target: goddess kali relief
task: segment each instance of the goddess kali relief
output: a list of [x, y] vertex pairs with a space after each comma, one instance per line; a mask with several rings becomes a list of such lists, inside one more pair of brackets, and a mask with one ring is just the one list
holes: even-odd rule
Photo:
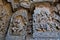
[[21, 35], [25, 32], [24, 29], [25, 25], [24, 24], [24, 20], [22, 16], [21, 15], [17, 15], [19, 16], [14, 17], [12, 24], [13, 24], [11, 28], [11, 34], [16, 35]]

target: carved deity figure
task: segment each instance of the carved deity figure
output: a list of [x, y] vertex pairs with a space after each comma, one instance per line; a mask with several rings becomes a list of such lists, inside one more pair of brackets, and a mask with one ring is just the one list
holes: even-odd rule
[[23, 34], [25, 30], [24, 31], [25, 26], [23, 17], [21, 15], [17, 15], [19, 16], [14, 17], [12, 24], [13, 24], [11, 28], [11, 33], [14, 35], [22, 35]]

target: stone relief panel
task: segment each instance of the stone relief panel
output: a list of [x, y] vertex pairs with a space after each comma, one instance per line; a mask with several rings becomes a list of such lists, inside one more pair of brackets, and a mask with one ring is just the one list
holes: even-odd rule
[[[18, 39], [22, 40], [25, 40], [26, 35], [26, 31], [28, 19], [27, 20], [28, 16], [27, 15], [28, 11], [24, 9], [20, 9], [14, 13], [11, 18], [10, 24], [7, 35], [6, 40], [11, 39], [9, 40], [13, 39], [12, 40], [17, 39], [20, 40]], [[15, 37], [16, 37], [16, 38], [15, 39]]]
[[[13, 15], [11, 19], [10, 30], [11, 30], [10, 33], [14, 35], [20, 35], [24, 34], [25, 31], [26, 33], [25, 29], [26, 31], [25, 27], [26, 29], [27, 20], [25, 16], [26, 16], [27, 12], [26, 10], [20, 10], [19, 13], [17, 12], [14, 14]], [[26, 15], [21, 15], [24, 14]]]
[[[46, 8], [44, 7], [40, 9], [40, 8], [36, 8], [36, 10], [34, 10], [34, 13], [35, 15], [33, 15], [33, 18], [36, 18], [34, 20], [33, 26], [35, 24], [36, 25], [36, 28], [37, 28], [36, 31], [38, 28], [41, 28], [40, 30], [44, 30], [45, 29], [45, 32], [47, 30], [47, 26], [48, 26], [48, 28], [50, 27], [48, 25], [46, 22], [48, 18], [46, 17], [49, 16], [50, 13], [49, 10], [47, 9], [47, 11], [45, 11], [46, 10]], [[38, 12], [36, 13], [36, 12]], [[48, 15], [46, 16], [46, 15]], [[36, 15], [36, 16], [35, 15]], [[46, 25], [47, 24], [47, 25]], [[37, 27], [38, 26], [38, 27]]]
[[22, 16], [21, 15], [17, 15], [19, 16], [14, 17], [12, 24], [12, 26], [10, 30], [11, 30], [11, 34], [14, 35], [22, 35], [22, 32], [25, 32], [25, 28], [23, 27], [25, 27], [24, 22], [24, 20]]
[[[49, 37], [54, 37], [54, 39], [59, 37], [58, 34], [58, 33], [60, 30], [59, 26], [60, 28], [60, 23], [59, 22], [60, 16], [59, 16], [54, 12], [55, 10], [54, 11], [52, 7], [54, 6], [49, 6], [39, 5], [35, 7], [33, 17], [33, 38], [36, 38], [33, 40], [36, 40], [37, 37], [37, 39], [42, 37], [43, 38], [44, 36], [44, 39], [48, 39]], [[47, 5], [46, 3], [45, 5]], [[51, 9], [52, 9], [52, 10], [51, 11]], [[57, 20], [58, 20], [58, 21], [57, 22]], [[54, 33], [55, 32], [57, 33]], [[50, 36], [50, 34], [51, 34], [51, 35]], [[51, 38], [51, 39], [52, 39], [53, 38]]]
[[[53, 11], [53, 13], [51, 12], [49, 7], [45, 7], [41, 6], [43, 7], [35, 7], [34, 13], [33, 16], [33, 21], [34, 19], [33, 23], [33, 27], [35, 27], [36, 29], [36, 31], [56, 31], [57, 30], [56, 27], [60, 27], [60, 23], [55, 20], [59, 20], [60, 19], [59, 15], [58, 17]], [[33, 29], [34, 29], [35, 28], [33, 28]]]

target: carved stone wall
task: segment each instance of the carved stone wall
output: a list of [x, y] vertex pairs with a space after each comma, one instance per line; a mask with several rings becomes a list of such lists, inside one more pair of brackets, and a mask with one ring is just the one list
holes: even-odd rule
[[0, 40], [60, 40], [60, 0], [0, 0]]

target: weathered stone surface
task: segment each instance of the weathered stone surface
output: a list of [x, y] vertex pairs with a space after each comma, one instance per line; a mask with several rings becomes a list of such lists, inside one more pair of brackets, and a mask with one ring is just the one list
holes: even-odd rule
[[60, 33], [58, 32], [37, 32], [33, 34], [33, 40], [60, 40], [60, 34], [59, 36]]
[[59, 13], [60, 15], [60, 10]]
[[58, 32], [37, 32], [36, 34], [36, 31], [33, 35], [34, 39], [35, 37], [38, 38], [46, 38], [44, 37], [49, 38], [58, 38], [59, 37]]
[[60, 40], [58, 37], [58, 39], [54, 38], [56, 39], [50, 38], [36, 38], [32, 40]]
[[44, 1], [53, 2], [58, 2], [58, 0], [32, 0], [35, 2], [46, 2]]
[[56, 6], [59, 11], [60, 9], [60, 4], [57, 4]]
[[25, 8], [30, 8], [31, 4], [30, 2], [21, 2], [20, 5], [21, 6]]
[[[2, 39], [3, 40], [6, 34], [8, 25], [9, 25], [9, 21], [11, 16], [11, 9], [10, 4], [5, 4], [7, 5], [0, 5], [0, 10], [1, 8], [0, 13], [0, 40]], [[8, 9], [9, 9], [9, 10], [8, 11]]]
[[6, 0], [11, 3], [13, 10], [17, 8], [19, 8], [20, 4], [19, 6], [19, 0], [15, 1], [17, 0]]
[[30, 8], [31, 4], [32, 3], [28, 0], [8, 0], [8, 2], [10, 2], [12, 6], [13, 10], [16, 9], [17, 9], [21, 6], [25, 8]]

